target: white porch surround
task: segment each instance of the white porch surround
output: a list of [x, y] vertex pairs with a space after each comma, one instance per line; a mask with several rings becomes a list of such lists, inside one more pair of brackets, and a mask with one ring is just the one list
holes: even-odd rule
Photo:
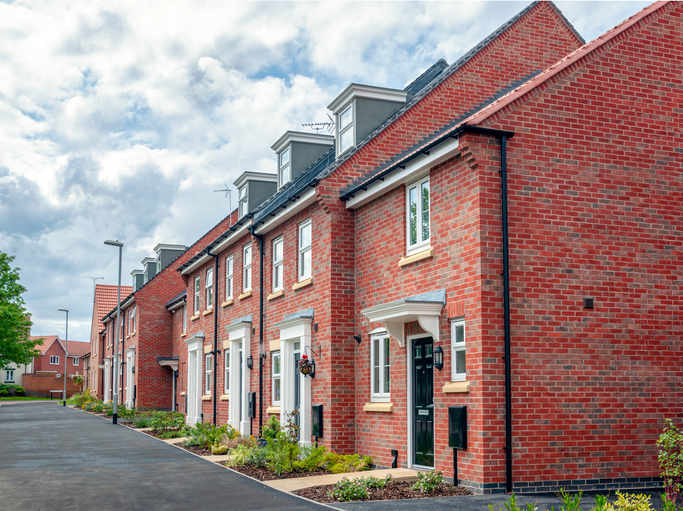
[[[284, 421], [284, 413], [293, 413], [295, 406], [295, 396], [294, 367], [295, 363], [294, 352], [294, 342], [300, 342], [300, 349], [302, 354], [306, 353], [310, 358], [311, 336], [311, 331], [313, 319], [313, 308], [286, 316], [284, 320], [275, 324], [280, 331], [281, 365], [282, 369], [281, 382], [281, 415], [280, 420]], [[296, 374], [300, 379], [300, 405], [299, 409], [300, 431], [300, 445], [312, 446], [311, 437], [312, 433], [311, 404], [311, 378], [305, 378], [297, 373]]]
[[188, 377], [187, 400], [186, 421], [190, 426], [203, 421], [201, 420], [202, 409], [200, 396], [202, 379], [203, 355], [203, 351], [204, 333], [200, 332], [185, 340], [188, 347]]
[[131, 346], [125, 350], [126, 360], [126, 385], [125, 383], [126, 391], [126, 405], [129, 410], [133, 407], [134, 383], [134, 375], [135, 353], [135, 346]]
[[110, 401], [111, 399], [110, 395], [111, 391], [111, 359], [112, 358], [108, 357], [104, 359], [104, 386], [103, 401], [106, 403]]
[[423, 329], [433, 337], [435, 343], [439, 342], [439, 318], [442, 310], [446, 303], [446, 295], [445, 290], [438, 290], [419, 295], [362, 310], [361, 313], [371, 322], [378, 322], [384, 324], [391, 337], [395, 338], [401, 347], [405, 346], [404, 324], [408, 322], [417, 321]]
[[[250, 421], [248, 415], [248, 395], [250, 391], [250, 371], [247, 366], [247, 359], [250, 353], [252, 321], [252, 315], [237, 319], [225, 329], [228, 334], [228, 340], [230, 347], [230, 379], [229, 424], [243, 435], [250, 435]], [[242, 352], [240, 369], [240, 349]], [[240, 374], [243, 379], [240, 383]], [[242, 393], [238, 393], [241, 387]]]
[[175, 411], [176, 409], [176, 399], [177, 373], [179, 365], [179, 361], [177, 356], [175, 357], [157, 357], [157, 361], [161, 367], [169, 367], [172, 372], [172, 410]]

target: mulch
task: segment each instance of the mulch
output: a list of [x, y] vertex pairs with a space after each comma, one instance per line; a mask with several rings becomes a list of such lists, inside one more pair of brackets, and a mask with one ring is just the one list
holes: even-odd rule
[[[456, 487], [447, 483], [443, 483], [436, 487], [433, 492], [426, 494], [419, 491], [414, 491], [409, 488], [415, 483], [404, 481], [395, 481], [387, 484], [386, 488], [380, 489], [368, 489], [369, 498], [364, 500], [374, 501], [442, 497], [463, 496], [474, 495], [471, 491], [462, 487]], [[312, 487], [294, 491], [292, 493], [317, 502], [326, 503], [333, 503], [338, 502], [326, 494], [334, 489], [335, 484], [322, 486]]]
[[278, 476], [266, 467], [256, 467], [252, 465], [242, 465], [238, 466], [230, 466], [229, 468], [260, 481], [266, 481], [282, 479], [296, 478], [316, 476], [329, 474], [330, 473], [321, 468], [311, 472], [299, 472], [285, 473]]
[[210, 448], [206, 448], [199, 446], [185, 446], [181, 443], [175, 443], [174, 445], [183, 449], [191, 452], [200, 456], [204, 456], [213, 455], [213, 454]]

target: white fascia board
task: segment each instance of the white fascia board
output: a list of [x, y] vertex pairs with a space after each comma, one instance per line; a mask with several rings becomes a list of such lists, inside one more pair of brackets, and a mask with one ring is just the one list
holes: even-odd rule
[[156, 262], [156, 258], [150, 257], [145, 257], [141, 262], [141, 264], [145, 265], [145, 264], [153, 262]]
[[185, 250], [188, 248], [184, 245], [166, 244], [159, 244], [154, 248], [154, 252], [158, 253], [159, 251], [163, 249], [168, 250]]
[[271, 148], [274, 152], [279, 153], [287, 147], [290, 143], [295, 142], [324, 145], [329, 146], [333, 145], [335, 136], [329, 135], [316, 134], [292, 131], [288, 131], [271, 146]]
[[459, 139], [450, 139], [431, 150], [429, 155], [425, 154], [407, 164], [405, 168], [396, 171], [385, 177], [383, 181], [378, 180], [368, 186], [366, 191], [361, 190], [346, 202], [347, 209], [355, 209], [366, 204], [372, 200], [403, 184], [409, 184], [433, 167], [455, 156], [459, 151]]
[[311, 187], [309, 190], [300, 196], [298, 200], [295, 201], [285, 209], [281, 209], [276, 215], [270, 218], [259, 226], [256, 230], [256, 233], [260, 235], [268, 232], [307, 207], [315, 203], [316, 202], [315, 189]]
[[387, 101], [405, 103], [408, 94], [404, 90], [378, 87], [352, 83], [346, 88], [327, 106], [335, 115], [355, 98], [362, 98]]
[[278, 177], [276, 173], [270, 173], [249, 171], [245, 171], [233, 182], [234, 186], [239, 189], [240, 188], [249, 181], [277, 182]]
[[[248, 230], [249, 225], [245, 223], [241, 228], [231, 234], [212, 249], [212, 253], [217, 254], [225, 250], [237, 239], [245, 234]], [[181, 275], [187, 275], [208, 262], [213, 260], [212, 256], [205, 254], [203, 256], [189, 266], [185, 268], [181, 271]]]
[[279, 322], [273, 325], [280, 330], [280, 340], [282, 341], [311, 335], [311, 326], [314, 319], [310, 317], [299, 317]]

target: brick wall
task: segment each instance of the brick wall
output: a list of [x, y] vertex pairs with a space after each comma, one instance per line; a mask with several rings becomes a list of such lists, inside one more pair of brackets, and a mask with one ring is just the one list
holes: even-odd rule
[[[57, 378], [55, 374], [33, 374], [27, 373], [23, 375], [23, 387], [28, 395], [43, 397], [50, 397], [50, 390], [56, 390], [63, 391], [64, 387], [64, 377]], [[71, 397], [73, 394], [81, 392], [81, 385], [74, 385], [70, 378], [66, 379], [66, 390], [67, 398]], [[61, 399], [61, 393], [52, 395], [56, 399]]]

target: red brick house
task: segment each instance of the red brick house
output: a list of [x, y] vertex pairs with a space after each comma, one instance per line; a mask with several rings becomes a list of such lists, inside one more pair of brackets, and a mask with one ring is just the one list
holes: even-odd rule
[[[65, 367], [65, 349], [64, 342], [56, 335], [50, 336], [31, 336], [32, 340], [43, 338], [43, 345], [36, 346], [41, 352], [27, 368], [27, 373], [23, 374], [22, 383], [26, 391], [33, 395], [49, 396], [51, 390], [63, 390]], [[74, 393], [80, 391], [80, 387], [72, 385], [70, 378], [77, 374], [84, 375], [83, 356], [90, 352], [90, 344], [86, 342], [74, 341], [68, 341], [67, 346], [66, 370], [67, 380], [67, 398]]]
[[[449, 411], [466, 409], [466, 448], [458, 452], [458, 482], [479, 492], [658, 486], [655, 441], [668, 411], [678, 417], [682, 401], [680, 281], [683, 253], [680, 167], [682, 3], [655, 3], [587, 45], [550, 1], [532, 4], [451, 65], [438, 61], [403, 90], [352, 84], [328, 105], [337, 120], [335, 137], [287, 131], [272, 147], [277, 156], [276, 176], [247, 172], [238, 178], [239, 208], [160, 275], [180, 283], [157, 294], [152, 320], [163, 334], [138, 373], [160, 384], [148, 390], [170, 396], [190, 422], [228, 422], [244, 434], [255, 434], [269, 415], [297, 412], [302, 444], [318, 441], [336, 450], [373, 455], [376, 464], [438, 469], [454, 478], [454, 451], [449, 445]], [[315, 363], [315, 377], [303, 377], [296, 366], [304, 356]], [[155, 370], [163, 365], [178, 371], [174, 382]]]

